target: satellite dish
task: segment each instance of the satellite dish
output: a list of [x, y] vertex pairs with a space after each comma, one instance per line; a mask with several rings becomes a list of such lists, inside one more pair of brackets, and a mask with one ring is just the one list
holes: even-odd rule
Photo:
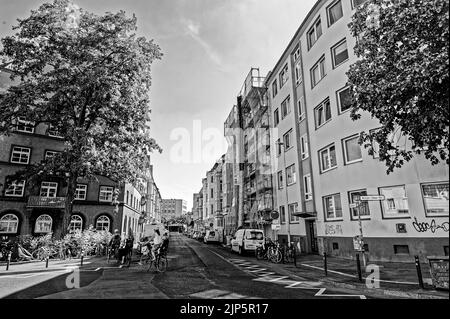
[[278, 211], [274, 211], [276, 210], [272, 211], [270, 215], [272, 219], [277, 219], [279, 218], [279, 214]]

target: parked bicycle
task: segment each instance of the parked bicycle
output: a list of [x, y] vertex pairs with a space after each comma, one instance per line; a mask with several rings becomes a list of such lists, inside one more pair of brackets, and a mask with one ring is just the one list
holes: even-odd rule
[[283, 257], [282, 260], [283, 263], [294, 263], [295, 266], [296, 264], [296, 252], [295, 247], [293, 242], [288, 243], [290, 244], [284, 246], [282, 252]]
[[279, 244], [277, 241], [273, 242], [271, 241], [267, 241], [266, 243], [262, 245], [257, 247], [255, 253], [258, 260], [266, 259], [274, 263], [280, 263], [283, 257], [281, 249]]

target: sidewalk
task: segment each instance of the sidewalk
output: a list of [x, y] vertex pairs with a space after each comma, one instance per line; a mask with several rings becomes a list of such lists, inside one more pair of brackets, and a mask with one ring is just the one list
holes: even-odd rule
[[374, 262], [368, 262], [367, 266], [372, 265], [376, 265], [379, 270], [379, 280], [371, 281], [375, 284], [379, 284], [379, 288], [368, 288], [366, 285], [366, 279], [369, 275], [369, 284], [372, 277], [369, 268], [367, 273], [364, 266], [361, 261], [362, 282], [359, 282], [356, 261], [332, 257], [327, 257], [327, 276], [325, 276], [324, 261], [322, 256], [314, 255], [302, 255], [297, 258], [297, 267], [292, 264], [280, 264], [287, 270], [296, 275], [322, 281], [340, 288], [358, 289], [363, 291], [368, 294], [376, 294], [386, 296], [423, 299], [423, 298], [442, 299], [440, 298], [449, 299], [449, 292], [444, 290], [435, 290], [431, 283], [429, 264], [421, 263], [421, 271], [425, 289], [420, 289], [418, 279], [416, 268], [414, 263]]

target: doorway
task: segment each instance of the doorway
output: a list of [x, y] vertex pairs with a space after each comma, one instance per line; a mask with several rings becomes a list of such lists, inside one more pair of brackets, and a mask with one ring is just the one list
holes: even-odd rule
[[308, 238], [309, 248], [310, 253], [318, 253], [317, 231], [316, 222], [315, 220], [314, 220], [310, 220], [306, 221], [306, 229]]

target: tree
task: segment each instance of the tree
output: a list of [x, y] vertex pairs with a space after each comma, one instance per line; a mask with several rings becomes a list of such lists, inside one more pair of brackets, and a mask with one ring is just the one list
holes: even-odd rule
[[360, 142], [369, 150], [369, 154], [379, 153], [380, 160], [385, 162], [388, 174], [413, 158], [415, 154], [423, 154], [434, 165], [442, 160], [449, 164], [449, 113], [448, 39], [449, 6], [447, 0], [369, 0], [357, 9], [349, 26], [352, 34], [357, 38], [355, 53], [360, 59], [351, 66], [347, 74], [350, 87], [353, 96], [351, 117], [354, 121], [361, 117], [360, 111], [367, 111], [381, 123], [381, 128], [370, 132], [362, 132]]
[[160, 48], [150, 40], [135, 36], [137, 18], [126, 16], [124, 11], [97, 16], [79, 8], [68, 0], [56, 0], [42, 5], [24, 20], [18, 20], [17, 33], [2, 39], [3, 48], [0, 52], [1, 64], [7, 64], [12, 73], [11, 80], [19, 79], [18, 84], [12, 85], [0, 99], [0, 134], [9, 134], [14, 131], [16, 120], [22, 117], [37, 124], [46, 123], [64, 139], [65, 150], [50, 160], [35, 163], [14, 175], [35, 179], [45, 176], [60, 176], [67, 179], [67, 195], [63, 226], [63, 235], [66, 231], [72, 211], [77, 179], [81, 178], [93, 180], [96, 175], [103, 175], [120, 182], [136, 182], [149, 165], [149, 153], [155, 150], [161, 150], [149, 133], [150, 112], [148, 95], [151, 84], [151, 65], [154, 60], [161, 58]]

